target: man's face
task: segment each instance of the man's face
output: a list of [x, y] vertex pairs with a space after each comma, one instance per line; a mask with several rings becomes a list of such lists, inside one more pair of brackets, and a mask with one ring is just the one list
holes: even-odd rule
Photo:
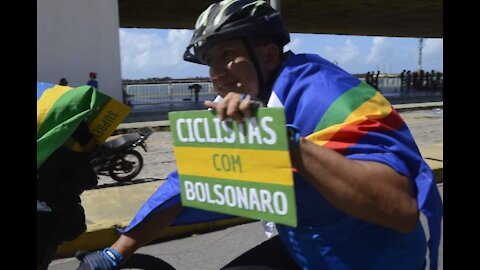
[[[257, 97], [259, 92], [259, 85], [256, 72], [253, 64], [250, 59], [245, 47], [240, 39], [234, 39], [221, 42], [217, 44], [209, 50], [206, 57], [206, 61], [209, 67], [209, 74], [214, 87], [220, 96], [224, 97], [227, 93], [232, 92], [251, 95], [253, 97]], [[261, 63], [261, 56], [259, 60]]]

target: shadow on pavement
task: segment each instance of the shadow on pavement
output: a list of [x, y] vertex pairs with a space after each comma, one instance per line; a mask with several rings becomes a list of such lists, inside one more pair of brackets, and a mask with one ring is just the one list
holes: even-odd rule
[[173, 266], [161, 259], [151, 255], [138, 253], [135, 253], [130, 257], [120, 269], [130, 269], [155, 270], [176, 270]]

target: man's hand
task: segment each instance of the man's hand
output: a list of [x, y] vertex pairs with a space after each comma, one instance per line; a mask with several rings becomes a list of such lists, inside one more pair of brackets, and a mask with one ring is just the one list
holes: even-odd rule
[[256, 109], [262, 106], [261, 102], [251, 100], [250, 94], [245, 96], [241, 94], [233, 92], [229, 92], [223, 99], [223, 102], [217, 103], [208, 100], [204, 103], [207, 107], [215, 110], [220, 120], [224, 120], [225, 118], [229, 117], [238, 122], [242, 122], [245, 118], [249, 118], [252, 114], [252, 110]]
[[110, 248], [107, 248], [102, 251], [92, 252], [94, 253], [89, 253], [85, 251], [78, 251], [75, 255], [76, 258], [81, 261], [80, 265], [78, 266], [77, 270], [110, 270], [117, 269], [118, 264], [120, 264], [123, 258], [118, 252]]

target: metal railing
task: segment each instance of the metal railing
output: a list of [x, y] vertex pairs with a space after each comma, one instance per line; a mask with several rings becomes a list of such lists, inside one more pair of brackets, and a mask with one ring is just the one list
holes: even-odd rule
[[[206, 100], [213, 100], [217, 95], [211, 82], [205, 81], [191, 82], [172, 82], [156, 84], [140, 84], [124, 85], [124, 103], [133, 105], [176, 104], [181, 103], [202, 102]], [[442, 93], [443, 87], [443, 79], [435, 84], [435, 89], [426, 86], [419, 89], [407, 88], [405, 81], [402, 87], [402, 81], [399, 76], [385, 75], [378, 77], [378, 88], [384, 95], [393, 95], [406, 93], [416, 95], [425, 95]], [[195, 83], [202, 87], [198, 94], [198, 101], [196, 98], [194, 90], [190, 86]], [[359, 77], [360, 80], [364, 81], [364, 77]]]
[[189, 87], [193, 83], [174, 83], [152, 84], [126, 85], [124, 94], [126, 94], [125, 103], [133, 105], [148, 105], [153, 104], [174, 103], [181, 102], [202, 101], [209, 99], [214, 99], [217, 94], [213, 88], [212, 84], [209, 82], [197, 82], [202, 87], [198, 94], [198, 100], [196, 100], [194, 89], [190, 89]]

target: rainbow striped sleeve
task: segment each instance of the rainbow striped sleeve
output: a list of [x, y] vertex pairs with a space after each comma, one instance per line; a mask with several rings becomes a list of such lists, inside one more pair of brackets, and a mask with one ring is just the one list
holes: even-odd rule
[[[316, 143], [335, 150], [339, 152], [346, 152], [350, 148], [361, 141], [361, 139], [373, 132], [392, 132], [399, 131], [404, 127], [406, 130], [406, 125], [388, 101], [377, 91], [364, 83], [359, 83], [358, 85], [344, 92], [333, 102], [328, 107], [316, 126], [314, 132], [306, 138]], [[409, 134], [402, 134], [405, 136]]]
[[97, 144], [103, 143], [107, 138], [123, 120], [130, 111], [129, 107], [98, 90], [89, 86], [81, 86], [75, 88], [39, 82], [37, 84], [37, 168], [39, 168], [48, 157], [60, 146], [64, 145], [75, 151], [82, 151], [81, 146], [70, 137], [80, 123], [84, 120], [88, 122], [90, 130]]
[[377, 91], [361, 81], [359, 84], [341, 93], [336, 100], [329, 104], [324, 113], [320, 118], [315, 128], [306, 138], [315, 143], [336, 151], [352, 159], [372, 160], [384, 163], [392, 167], [400, 173], [407, 176], [413, 176], [407, 164], [413, 155], [418, 162], [422, 161], [419, 151], [406, 125], [398, 113], [384, 97]]
[[412, 156], [416, 156], [417, 161], [422, 160], [420, 154], [407, 126], [388, 101], [378, 91], [330, 63], [317, 56], [311, 55], [296, 55], [289, 60], [288, 64], [282, 71], [286, 76], [280, 76], [274, 87], [274, 93], [285, 110], [287, 122], [299, 126], [301, 135], [315, 143], [334, 150], [352, 159], [374, 160], [385, 163], [404, 175], [410, 176], [415, 169], [409, 169], [406, 163]]

